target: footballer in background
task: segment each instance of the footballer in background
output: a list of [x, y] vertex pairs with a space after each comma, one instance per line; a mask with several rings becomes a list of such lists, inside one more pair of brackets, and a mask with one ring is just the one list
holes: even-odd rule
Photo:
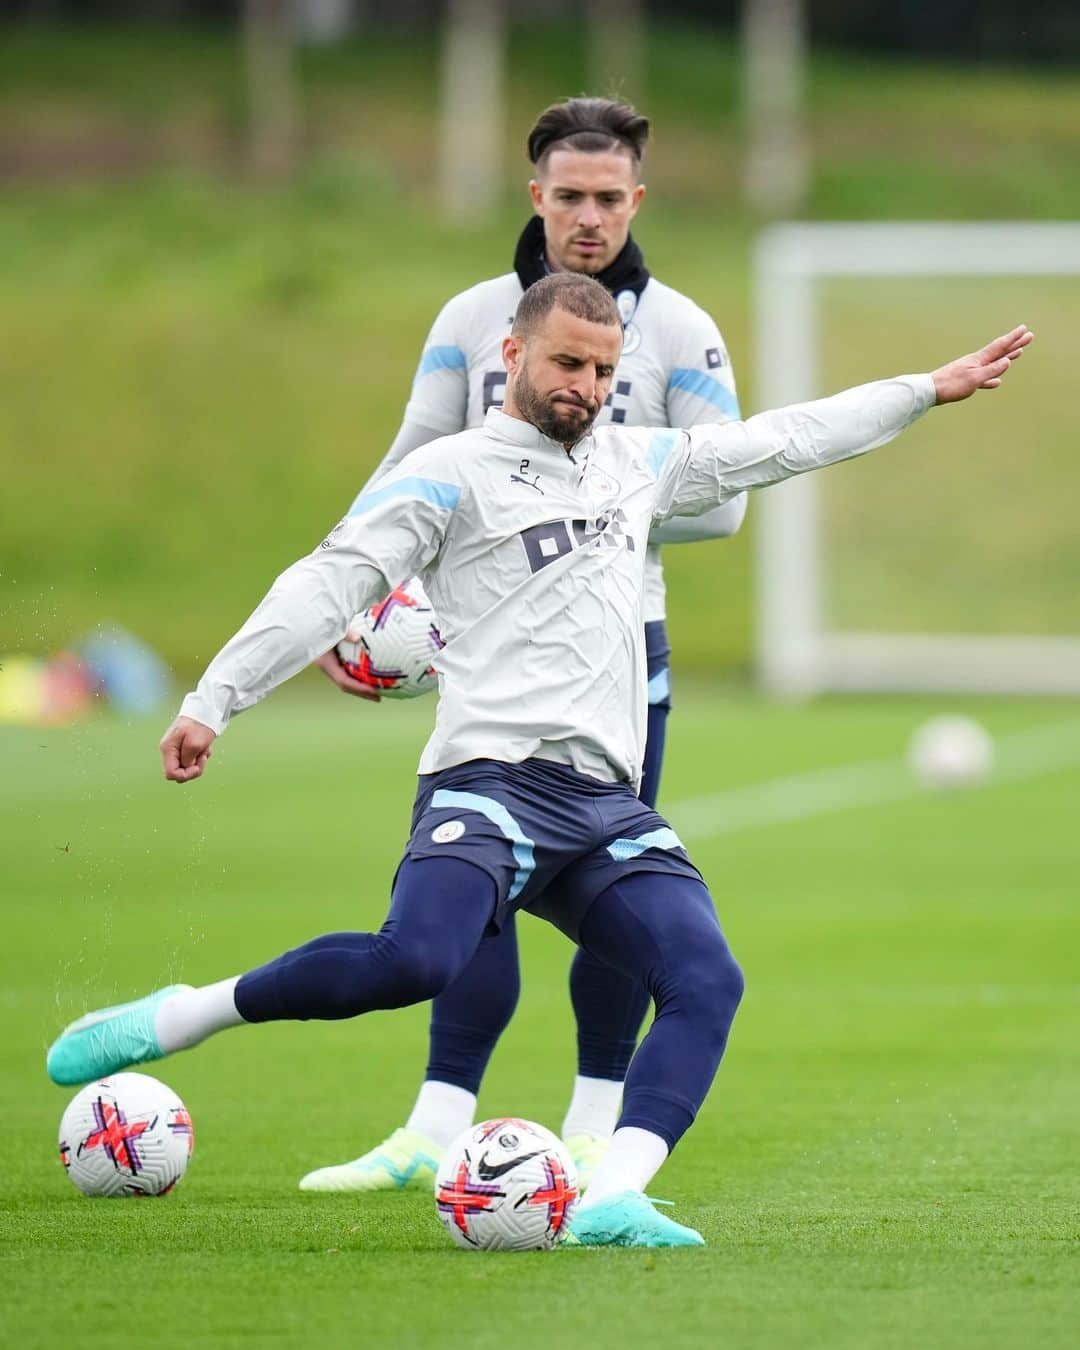
[[[501, 406], [507, 381], [501, 348], [524, 290], [546, 275], [560, 271], [585, 273], [599, 280], [614, 296], [625, 333], [620, 361], [598, 424], [686, 427], [737, 419], [740, 414], [731, 364], [717, 325], [695, 302], [652, 277], [628, 229], [646, 193], [639, 174], [650, 122], [628, 104], [583, 96], [553, 104], [539, 116], [526, 145], [535, 172], [529, 188], [535, 213], [517, 241], [512, 271], [480, 283], [449, 300], [435, 320], [424, 347], [401, 429], [367, 486], [369, 490], [419, 446], [482, 424], [489, 408]], [[433, 1001], [428, 1066], [415, 1103], [403, 1126], [358, 1159], [310, 1172], [299, 1182], [302, 1190], [331, 1192], [431, 1188], [443, 1149], [474, 1121], [479, 1086], [493, 1049], [514, 1012], [520, 987], [516, 931], [512, 915], [499, 933], [486, 938], [461, 976]], [[603, 1154], [619, 1116], [623, 1083], [650, 999], [643, 987], [578, 949], [570, 970], [570, 993], [577, 1026], [578, 1070], [562, 1131], [584, 1185]], [[648, 734], [640, 797], [648, 807], [656, 805], [670, 702], [669, 654], [660, 545], [727, 537], [739, 530], [745, 511], [745, 493], [701, 516], [671, 519], [650, 534], [645, 585], [645, 632], [648, 668]], [[350, 678], [333, 651], [318, 661], [325, 673], [345, 691], [371, 698], [371, 686]], [[526, 457], [519, 465], [523, 491], [544, 492]]]

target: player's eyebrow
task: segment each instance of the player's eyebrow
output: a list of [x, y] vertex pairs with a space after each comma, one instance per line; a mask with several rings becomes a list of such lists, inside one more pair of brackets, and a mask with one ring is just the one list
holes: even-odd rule
[[582, 188], [566, 185], [554, 184], [551, 189], [558, 194], [579, 197], [589, 195], [600, 197], [622, 197], [627, 195], [626, 189], [622, 187], [610, 186], [587, 190]]

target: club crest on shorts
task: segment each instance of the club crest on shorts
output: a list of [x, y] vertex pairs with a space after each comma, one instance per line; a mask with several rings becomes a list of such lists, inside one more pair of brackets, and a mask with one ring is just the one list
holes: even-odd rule
[[431, 838], [433, 843], [440, 844], [450, 843], [457, 840], [465, 833], [466, 827], [462, 820], [456, 820], [445, 821], [440, 824], [432, 831]]

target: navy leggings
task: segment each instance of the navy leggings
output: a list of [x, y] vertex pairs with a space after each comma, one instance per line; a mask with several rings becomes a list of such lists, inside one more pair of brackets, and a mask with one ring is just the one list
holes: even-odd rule
[[[587, 911], [581, 927], [581, 943], [593, 958], [646, 990], [657, 1008], [654, 1021], [631, 1065], [626, 1080], [620, 1124], [639, 1126], [663, 1137], [671, 1149], [692, 1122], [717, 1070], [743, 987], [742, 975], [726, 944], [706, 887], [696, 878], [653, 873], [631, 873], [604, 891]], [[388, 915], [378, 933], [337, 933], [323, 936], [249, 973], [239, 980], [234, 997], [238, 1011], [249, 1022], [289, 1019], [336, 1019], [428, 1000], [457, 978], [473, 957], [496, 905], [495, 884], [485, 871], [459, 859], [406, 859], [399, 870]]]
[[[515, 923], [512, 916], [498, 933], [487, 936], [460, 976], [434, 1000], [430, 1025], [429, 1056], [425, 1077], [477, 1093], [494, 1047], [514, 1013], [520, 993], [520, 974]], [[569, 987], [577, 1028], [578, 1073], [583, 1076], [620, 1081], [624, 1080], [650, 1000], [644, 987], [579, 948], [570, 966]], [[647, 805], [656, 806], [669, 706], [663, 704], [649, 707], [647, 744], [640, 797]]]

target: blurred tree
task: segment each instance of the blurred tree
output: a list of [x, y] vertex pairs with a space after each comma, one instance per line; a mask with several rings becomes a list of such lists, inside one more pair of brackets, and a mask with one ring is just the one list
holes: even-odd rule
[[792, 216], [801, 212], [808, 186], [809, 157], [803, 110], [807, 60], [807, 20], [805, 0], [745, 0], [742, 17], [741, 108], [744, 126], [743, 194], [752, 211], [765, 217]]
[[295, 162], [298, 133], [298, 103], [293, 65], [294, 23], [292, 0], [244, 0], [243, 16], [250, 124], [250, 162], [257, 176], [272, 177], [287, 173]]
[[644, 58], [646, 39], [646, 0], [588, 0], [587, 11], [589, 22], [589, 92], [605, 96], [616, 96], [632, 103], [644, 98]]
[[495, 207], [501, 180], [501, 156], [506, 56], [506, 6], [499, 0], [449, 0], [443, 33], [438, 145], [439, 199], [446, 215], [458, 219], [484, 216]]
[[298, 37], [303, 41], [313, 43], [331, 43], [345, 38], [361, 17], [359, 13], [362, 7], [358, 0], [296, 0], [296, 28]]

